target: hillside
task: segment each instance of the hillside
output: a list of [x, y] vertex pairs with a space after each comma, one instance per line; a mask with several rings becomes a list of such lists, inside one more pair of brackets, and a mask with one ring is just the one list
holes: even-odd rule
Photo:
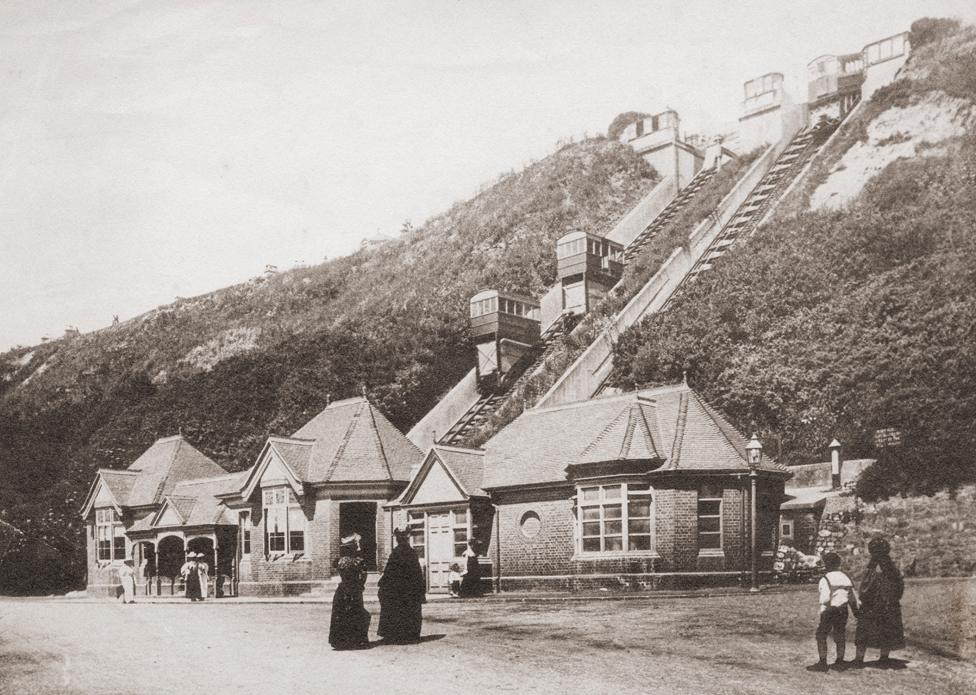
[[[927, 493], [976, 479], [976, 355], [969, 346], [976, 345], [976, 117], [976, 29], [942, 21], [923, 20], [912, 25], [913, 52], [900, 79], [864, 102], [774, 217], [746, 244], [739, 245], [665, 314], [653, 316], [620, 338], [615, 357], [615, 383], [626, 387], [675, 381], [687, 370], [689, 381], [745, 431], [757, 430], [771, 452], [794, 464], [825, 459], [827, 442], [839, 437], [849, 457], [880, 456], [880, 463], [858, 490], [870, 499], [897, 493]], [[903, 437], [900, 449], [876, 451], [872, 438], [880, 428], [897, 428]]]
[[473, 365], [474, 354], [467, 340], [467, 298], [485, 286], [537, 296], [555, 281], [555, 240], [569, 229], [584, 228], [604, 233], [654, 186], [655, 174], [630, 148], [601, 138], [569, 145], [520, 172], [506, 176], [471, 200], [460, 204], [416, 229], [407, 229], [395, 241], [317, 266], [293, 269], [159, 308], [111, 328], [0, 354], [0, 515], [29, 535], [46, 540], [67, 557], [80, 561], [79, 507], [97, 467], [124, 467], [158, 437], [180, 431], [198, 447], [230, 471], [249, 467], [268, 434], [290, 434], [332, 399], [355, 395], [364, 387], [395, 424], [406, 430]]

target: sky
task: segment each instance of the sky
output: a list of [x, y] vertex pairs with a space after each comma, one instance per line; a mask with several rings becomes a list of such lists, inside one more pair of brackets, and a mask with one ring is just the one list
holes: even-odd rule
[[143, 2], [117, 0], [79, 2], [0, 0], [0, 350], [61, 335], [68, 325], [90, 331], [183, 297], [201, 294], [260, 275], [269, 263], [283, 269], [350, 253], [365, 236], [395, 235], [407, 219], [416, 226], [504, 174], [550, 154], [560, 140], [601, 133], [620, 111], [677, 109], [685, 132], [720, 132], [737, 122], [744, 81], [772, 70], [787, 74], [796, 95], [802, 98], [804, 64], [822, 53], [846, 53], [905, 29], [920, 16], [954, 16], [976, 22], [973, 0], [716, 1], [580, 0], [337, 2], [209, 0]]

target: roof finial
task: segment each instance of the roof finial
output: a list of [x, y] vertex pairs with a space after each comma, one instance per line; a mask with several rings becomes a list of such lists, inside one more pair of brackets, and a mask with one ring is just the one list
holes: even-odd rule
[[687, 375], [687, 371], [683, 370], [682, 374], [683, 386], [688, 387]]
[[326, 407], [328, 407], [330, 405], [331, 401], [331, 393], [327, 393], [326, 398]]
[[178, 427], [178, 436], [182, 437], [182, 427], [180, 424]]
[[362, 395], [365, 399], [367, 396], [367, 388], [364, 382], [361, 389]]

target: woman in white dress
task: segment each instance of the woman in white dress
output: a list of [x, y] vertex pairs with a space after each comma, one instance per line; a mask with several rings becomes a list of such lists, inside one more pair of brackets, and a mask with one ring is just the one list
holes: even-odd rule
[[133, 603], [135, 591], [135, 577], [132, 560], [126, 559], [118, 571], [123, 593], [121, 597], [123, 603]]

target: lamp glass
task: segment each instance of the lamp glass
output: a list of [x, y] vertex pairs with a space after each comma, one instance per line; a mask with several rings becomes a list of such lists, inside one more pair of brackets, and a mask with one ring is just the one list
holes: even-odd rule
[[755, 433], [752, 438], [745, 448], [746, 448], [749, 467], [757, 467], [760, 465], [762, 457], [762, 446]]

